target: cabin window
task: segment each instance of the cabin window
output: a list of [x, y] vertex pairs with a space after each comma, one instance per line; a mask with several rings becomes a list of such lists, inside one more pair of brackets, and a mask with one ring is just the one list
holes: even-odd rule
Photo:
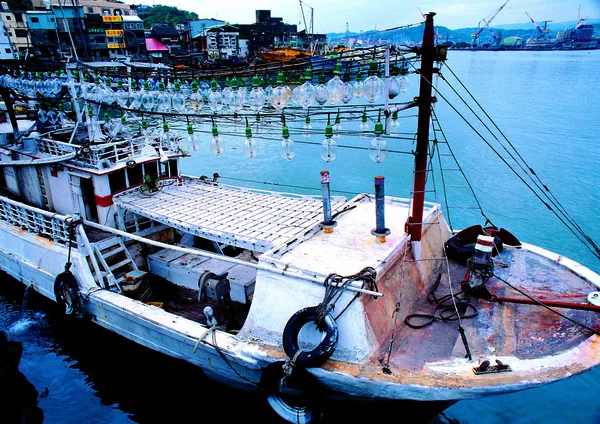
[[[0, 169], [0, 187], [6, 188], [6, 181], [5, 176], [4, 169]], [[7, 49], [5, 50], [10, 50], [8, 49]]]
[[15, 29], [15, 36], [18, 37], [27, 37], [27, 30], [23, 29]]
[[87, 12], [91, 14], [92, 13], [94, 13], [94, 11], [93, 7], [89, 6], [87, 8]]
[[39, 23], [39, 18], [37, 17], [31, 17], [31, 22], [34, 23]]
[[5, 52], [7, 53], [11, 53], [11, 52], [10, 48], [5, 48]]
[[177, 160], [172, 159], [164, 163], [161, 163], [161, 177], [174, 177], [178, 176], [178, 167]]
[[6, 20], [10, 21], [11, 20], [11, 16], [7, 16], [9, 15], [5, 16], [6, 18]]
[[129, 185], [130, 186], [132, 186], [143, 183], [143, 169], [142, 165], [136, 165], [135, 167], [131, 168], [127, 168], [127, 174]]
[[109, 174], [109, 181], [111, 193], [114, 193], [125, 189], [128, 187], [126, 178], [126, 174], [124, 169]]

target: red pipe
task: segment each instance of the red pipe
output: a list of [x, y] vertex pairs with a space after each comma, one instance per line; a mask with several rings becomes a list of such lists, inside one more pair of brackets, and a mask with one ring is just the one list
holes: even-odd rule
[[565, 308], [572, 309], [594, 311], [600, 311], [600, 306], [598, 306], [587, 304], [565, 302], [555, 301], [535, 301], [528, 299], [516, 298], [512, 298], [494, 297], [493, 300], [499, 302], [515, 303], [524, 304], [531, 304], [540, 306], [544, 305], [544, 306]]

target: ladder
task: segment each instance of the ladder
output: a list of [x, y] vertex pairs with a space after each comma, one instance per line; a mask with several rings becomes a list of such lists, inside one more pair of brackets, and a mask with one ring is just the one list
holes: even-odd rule
[[122, 292], [120, 284], [125, 278], [125, 274], [130, 271], [139, 270], [125, 245], [121, 236], [116, 236], [93, 243], [94, 252], [98, 260], [103, 281], [100, 283], [107, 283], [108, 287], [115, 287]]

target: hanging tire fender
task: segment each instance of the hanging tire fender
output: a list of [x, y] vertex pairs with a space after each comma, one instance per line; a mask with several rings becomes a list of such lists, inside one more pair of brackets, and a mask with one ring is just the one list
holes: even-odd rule
[[[288, 422], [299, 423], [314, 423], [321, 420], [323, 411], [324, 391], [322, 386], [318, 381], [307, 369], [300, 367], [294, 367], [289, 377], [284, 370], [285, 361], [277, 361], [268, 365], [262, 372], [259, 384], [262, 399], [274, 413]], [[282, 396], [282, 387], [287, 387], [293, 390], [298, 395], [293, 398], [294, 402], [287, 396]]]
[[79, 288], [76, 280], [73, 274], [69, 271], [65, 271], [57, 275], [54, 284], [54, 292], [57, 303], [65, 315], [73, 315], [79, 317], [82, 313], [80, 296], [79, 295]]
[[321, 341], [313, 350], [307, 351], [300, 351], [298, 340], [299, 333], [304, 326], [310, 322], [316, 322], [318, 307], [312, 306], [300, 310], [293, 314], [286, 324], [283, 333], [283, 345], [285, 353], [291, 358], [295, 359], [295, 363], [304, 367], [313, 367], [320, 366], [331, 357], [335, 349], [338, 339], [338, 328], [334, 319], [330, 314], [326, 314], [322, 326], [319, 330], [326, 333]]

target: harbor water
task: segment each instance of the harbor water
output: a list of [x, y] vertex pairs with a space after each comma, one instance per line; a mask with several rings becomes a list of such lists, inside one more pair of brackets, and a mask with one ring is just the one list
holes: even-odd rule
[[[597, 213], [600, 209], [600, 145], [597, 141], [600, 84], [594, 72], [600, 67], [600, 51], [499, 51], [450, 51], [435, 86], [435, 114], [452, 149], [476, 194], [485, 214], [495, 226], [505, 228], [520, 239], [575, 260], [600, 273], [600, 264], [590, 250], [529, 188], [542, 181], [582, 230], [598, 243], [600, 238]], [[63, 320], [50, 303], [34, 293], [29, 293], [19, 284], [2, 273], [0, 288], [0, 330], [4, 330], [10, 340], [22, 342], [24, 349], [20, 369], [41, 395], [37, 405], [45, 423], [179, 423], [208, 420], [208, 410], [212, 419], [228, 422], [248, 421], [277, 422], [254, 395], [234, 391], [207, 379], [200, 370], [122, 339], [92, 324]], [[307, 138], [293, 130], [303, 123], [289, 122], [296, 145], [296, 156], [289, 162], [279, 157], [279, 138], [259, 139], [259, 156], [250, 160], [242, 154], [243, 126], [236, 128], [241, 137], [228, 136], [233, 127], [221, 132], [226, 144], [223, 155], [216, 157], [210, 154], [210, 136], [203, 133], [200, 148], [180, 163], [183, 174], [211, 176], [217, 172], [224, 184], [247, 185], [268, 190], [320, 193], [319, 172], [329, 170], [332, 194], [349, 197], [358, 192], [373, 192], [373, 177], [385, 176], [385, 194], [408, 198], [411, 194], [414, 140], [414, 111], [400, 118], [402, 137], [390, 141], [388, 158], [379, 165], [370, 160], [366, 146], [372, 137], [340, 137], [337, 160], [326, 164], [319, 155], [322, 131]], [[356, 418], [421, 423], [502, 424], [506, 423], [587, 424], [600, 423], [599, 399], [600, 368], [547, 386], [511, 394], [458, 402], [432, 420], [409, 419], [402, 406], [363, 407], [354, 404], [346, 409], [345, 423]], [[440, 178], [434, 173], [437, 189], [428, 194], [428, 199], [450, 206], [450, 222], [455, 230], [484, 221], [478, 211], [460, 207], [470, 201], [469, 190], [443, 193]], [[469, 109], [479, 108], [468, 96], [472, 95], [502, 132], [492, 136], [485, 125], [473, 119]], [[537, 177], [523, 181], [510, 170], [522, 170], [509, 156], [512, 146]], [[394, 100], [407, 101], [418, 95], [416, 76], [411, 75], [409, 92]], [[360, 120], [342, 121], [343, 129], [357, 129]], [[324, 121], [316, 119], [312, 124], [315, 131], [324, 129]], [[325, 417], [328, 422], [339, 422], [341, 415]], [[435, 139], [442, 143], [442, 134], [438, 132]], [[461, 103], [461, 97], [469, 101], [469, 107]]]

